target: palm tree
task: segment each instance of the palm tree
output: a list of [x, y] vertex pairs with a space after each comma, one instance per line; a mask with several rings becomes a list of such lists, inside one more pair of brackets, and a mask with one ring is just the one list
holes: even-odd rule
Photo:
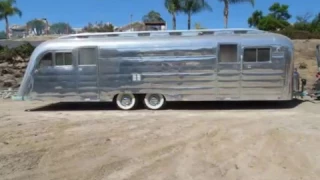
[[223, 10], [224, 18], [225, 28], [229, 27], [228, 26], [229, 8], [229, 5], [232, 4], [246, 3], [249, 2], [253, 7], [255, 3], [255, 0], [219, 0], [219, 1], [224, 3], [224, 12]]
[[171, 15], [172, 16], [173, 30], [176, 30], [176, 15], [181, 9], [180, 5], [181, 1], [182, 0], [165, 0], [165, 6], [167, 10]]
[[8, 18], [11, 16], [18, 15], [20, 18], [22, 15], [22, 13], [20, 9], [14, 6], [15, 3], [16, 5], [16, 0], [1, 0], [0, 3], [0, 19], [3, 20], [3, 19], [5, 20], [6, 28], [6, 34], [8, 39], [9, 37], [9, 22]]
[[212, 11], [212, 9], [210, 5], [204, 0], [181, 0], [181, 11], [183, 11], [186, 15], [187, 13], [188, 19], [188, 30], [190, 30], [191, 26], [191, 17], [192, 15], [200, 12], [204, 10], [207, 10]]

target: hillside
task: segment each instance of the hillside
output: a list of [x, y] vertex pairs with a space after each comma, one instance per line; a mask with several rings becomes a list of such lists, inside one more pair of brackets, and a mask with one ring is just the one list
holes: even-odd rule
[[[315, 54], [315, 48], [317, 44], [320, 44], [320, 40], [294, 40], [295, 50], [294, 59], [295, 57], [295, 67], [299, 68], [300, 65], [303, 65], [307, 68], [303, 69], [299, 69], [302, 78], [306, 78], [308, 83], [307, 84], [307, 89], [311, 88], [312, 85], [315, 80], [315, 75], [317, 71], [317, 66]], [[17, 87], [21, 81], [24, 72], [27, 65], [28, 59], [20, 58], [10, 62], [5, 62], [2, 60], [0, 60], [0, 89], [12, 87]]]
[[[295, 51], [294, 55], [295, 63], [295, 67], [297, 67], [300, 74], [302, 78], [306, 78], [307, 80], [307, 89], [311, 88], [313, 83], [315, 82], [316, 78], [315, 76], [317, 72], [316, 49], [316, 44], [320, 44], [320, 40], [294, 40]], [[298, 68], [302, 65], [306, 67], [305, 69]]]

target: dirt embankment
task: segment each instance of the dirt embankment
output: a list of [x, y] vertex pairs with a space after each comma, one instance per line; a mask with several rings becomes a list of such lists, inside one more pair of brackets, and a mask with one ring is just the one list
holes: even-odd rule
[[[294, 40], [295, 50], [294, 56], [295, 60], [295, 67], [297, 67], [302, 78], [306, 78], [307, 80], [307, 86], [308, 90], [312, 86], [316, 79], [317, 68], [316, 51], [316, 44], [320, 44], [320, 40]], [[304, 66], [306, 68], [299, 68], [300, 66]]]
[[[315, 53], [315, 48], [317, 44], [320, 44], [320, 40], [294, 40], [295, 50], [294, 59], [295, 57], [295, 67], [299, 68], [300, 66], [304, 66], [304, 69], [298, 69], [302, 77], [307, 79], [307, 89], [311, 88], [316, 78], [315, 76], [317, 72], [317, 65]], [[9, 61], [0, 60], [0, 89], [2, 88], [17, 87], [21, 81], [25, 71], [29, 59], [16, 58], [15, 60]]]

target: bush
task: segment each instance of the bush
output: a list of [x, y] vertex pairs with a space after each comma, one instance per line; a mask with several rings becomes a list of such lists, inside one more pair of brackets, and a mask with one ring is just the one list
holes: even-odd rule
[[15, 57], [19, 57], [19, 56], [24, 59], [29, 58], [34, 50], [36, 48], [33, 46], [28, 42], [24, 42], [24, 43], [15, 48], [10, 48], [6, 46], [0, 46], [0, 62], [5, 61], [10, 61], [14, 59]]
[[307, 69], [307, 64], [305, 62], [301, 62], [299, 65], [299, 69]]
[[296, 30], [291, 28], [287, 28], [276, 32], [274, 33], [278, 33], [286, 36], [292, 39], [320, 39], [320, 33], [312, 33], [308, 31]]
[[15, 48], [14, 49], [14, 50], [20, 57], [25, 58], [26, 58], [30, 57], [35, 48], [36, 47], [32, 46], [29, 42], [24, 42], [23, 44]]

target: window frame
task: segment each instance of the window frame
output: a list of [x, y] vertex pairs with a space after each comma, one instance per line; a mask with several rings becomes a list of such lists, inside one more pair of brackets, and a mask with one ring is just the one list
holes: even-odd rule
[[[271, 63], [272, 61], [272, 47], [270, 46], [246, 46], [242, 48], [242, 58], [241, 58], [243, 63]], [[256, 58], [254, 62], [246, 61], [245, 60], [244, 54], [246, 49], [248, 50], [249, 49], [255, 49], [255, 54], [256, 54], [255, 56]], [[268, 49], [269, 51], [269, 60], [267, 61], [258, 61], [258, 56], [259, 52], [258, 54], [259, 49]]]
[[[54, 58], [54, 66], [59, 67], [64, 66], [62, 67], [69, 66], [73, 66], [74, 64], [74, 59], [73, 52], [69, 50], [64, 50], [60, 51], [54, 51], [53, 56], [54, 56], [53, 60]], [[56, 54], [59, 54], [57, 53], [63, 54], [63, 65], [57, 65], [56, 62]], [[65, 54], [67, 53], [71, 54], [72, 59], [72, 63], [67, 65], [65, 63]]]
[[51, 67], [51, 68], [55, 66], [54, 55], [54, 51], [50, 50], [49, 51], [45, 51], [39, 54], [40, 55], [36, 58], [36, 62], [37, 62], [35, 66], [37, 70], [41, 69], [44, 67], [40, 67], [41, 62], [43, 57], [49, 53], [51, 53], [51, 60], [52, 62], [50, 66], [46, 66], [45, 68]]
[[[241, 62], [239, 56], [240, 52], [239, 54], [239, 50], [240, 46], [239, 43], [235, 42], [229, 42], [225, 43], [217, 43], [216, 54], [217, 62], [220, 64], [239, 64]], [[236, 61], [230, 62], [224, 62], [220, 60], [221, 51], [220, 50], [222, 45], [235, 45], [237, 48], [236, 59], [237, 57]]]

